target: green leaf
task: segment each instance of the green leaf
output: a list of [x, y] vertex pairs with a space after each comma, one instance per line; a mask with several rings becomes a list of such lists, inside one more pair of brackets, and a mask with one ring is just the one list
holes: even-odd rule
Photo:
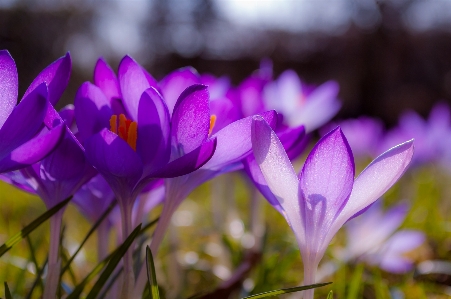
[[[29, 247], [30, 252], [31, 256], [31, 259], [35, 267], [37, 273], [41, 273], [41, 269], [38, 264], [34, 247], [29, 237], [30, 236], [26, 236], [26, 240]], [[39, 285], [42, 291], [44, 289], [44, 285], [42, 279], [40, 275], [39, 274], [36, 278], [36, 282], [38, 286]]]
[[160, 299], [159, 293], [154, 264], [153, 257], [150, 249], [148, 245], [146, 248], [146, 257], [147, 273], [148, 281], [150, 288], [150, 298], [153, 299]]
[[0, 257], [8, 251], [16, 244], [20, 241], [27, 236], [44, 222], [52, 216], [68, 203], [72, 198], [72, 196], [56, 205], [52, 208], [44, 213], [23, 229], [5, 242], [4, 244], [0, 246]]
[[6, 299], [12, 299], [12, 296], [9, 289], [7, 282], [4, 282], [5, 291], [5, 295]]
[[[117, 253], [120, 247], [118, 248], [117, 248], [100, 262], [83, 280], [82, 282], [75, 287], [73, 291], [66, 299], [74, 299], [79, 298], [87, 284], [101, 271], [112, 257], [113, 256]], [[158, 217], [157, 219], [156, 219], [152, 221], [144, 227], [143, 227], [139, 233], [139, 235], [143, 233], [148, 229], [154, 225], [156, 224], [159, 219]]]
[[333, 299], [333, 291], [331, 290], [328, 294], [327, 298], [325, 299]]
[[354, 272], [352, 276], [348, 294], [347, 299], [354, 299], [361, 298], [359, 295], [361, 287], [362, 277], [364, 268], [364, 264], [359, 264], [354, 270]]
[[253, 295], [241, 298], [242, 299], [255, 298], [253, 299], [261, 298], [270, 297], [288, 293], [296, 292], [311, 289], [320, 287], [331, 284], [333, 282], [329, 282], [325, 283], [321, 283], [304, 286], [275, 290], [258, 294]]
[[116, 267], [131, 245], [136, 237], [139, 235], [141, 228], [141, 224], [139, 224], [127, 238], [124, 243], [120, 246], [115, 254], [111, 258], [107, 266], [100, 276], [88, 295], [87, 295], [86, 299], [93, 299], [97, 297], [103, 286], [107, 281]]
[[108, 215], [114, 207], [118, 201], [114, 201], [101, 216], [92, 227], [81, 243], [77, 249], [67, 262], [63, 268], [60, 274], [60, 277], [62, 277], [64, 273], [68, 270], [72, 262], [80, 251], [89, 238], [95, 231], [102, 222]]
[[[39, 268], [37, 272], [35, 281], [33, 282], [32, 286], [29, 291], [26, 298], [27, 299], [33, 298], [32, 297], [33, 292], [36, 287], [41, 281], [42, 284], [42, 280], [41, 278], [46, 265], [48, 261], [48, 258], [47, 258], [42, 266], [42, 267]], [[43, 290], [44, 289], [42, 285], [42, 292]]]

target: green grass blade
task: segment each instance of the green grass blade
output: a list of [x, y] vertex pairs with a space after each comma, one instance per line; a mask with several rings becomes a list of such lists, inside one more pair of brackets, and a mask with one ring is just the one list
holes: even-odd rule
[[153, 220], [147, 224], [143, 227], [142, 228], [140, 232], [140, 235], [147, 231], [149, 229], [157, 223], [160, 217], [157, 217], [157, 218]]
[[361, 262], [354, 270], [354, 272], [351, 279], [351, 283], [349, 289], [347, 299], [353, 299], [362, 298], [359, 294], [361, 289], [362, 275], [363, 275], [364, 266]]
[[325, 299], [333, 299], [333, 291], [331, 290], [328, 294], [327, 298]]
[[[42, 284], [42, 275], [46, 265], [48, 261], [48, 258], [47, 258], [44, 263], [39, 269], [37, 272], [35, 281], [33, 283], [27, 295], [26, 299], [28, 299], [32, 298], [32, 295], [34, 290], [39, 283], [40, 281]], [[43, 285], [41, 290], [43, 291]]]
[[320, 287], [331, 284], [333, 282], [329, 282], [325, 283], [321, 283], [304, 286], [275, 290], [262, 293], [249, 296], [241, 298], [242, 299], [254, 298], [252, 299], [262, 298], [276, 296], [283, 294], [301, 291]]
[[52, 216], [68, 203], [71, 200], [72, 196], [56, 205], [52, 208], [44, 213], [23, 229], [5, 242], [4, 244], [0, 246], [0, 257], [8, 251], [16, 244], [20, 241], [27, 236], [44, 222]]
[[[101, 261], [83, 280], [82, 282], [75, 287], [73, 291], [66, 299], [74, 299], [79, 298], [87, 284], [101, 271], [112, 257], [116, 254], [120, 247], [116, 249]], [[160, 218], [156, 218], [156, 219], [152, 221], [140, 230], [139, 235], [140, 235], [157, 223], [158, 219]]]
[[100, 276], [88, 295], [87, 295], [86, 299], [95, 299], [101, 290], [103, 286], [107, 281], [118, 264], [129, 248], [132, 244], [135, 238], [139, 235], [141, 229], [141, 225], [140, 223], [127, 238], [123, 244], [119, 247], [117, 252], [111, 258], [107, 266]]
[[12, 295], [11, 294], [7, 283], [5, 281], [4, 283], [5, 291], [5, 295], [6, 299], [12, 299]]
[[[36, 273], [40, 273], [41, 272], [41, 268], [39, 266], [36, 256], [36, 252], [32, 243], [29, 236], [26, 236], [26, 240], [30, 251], [31, 259], [35, 267], [36, 271]], [[42, 291], [44, 289], [44, 285], [42, 279], [40, 275], [39, 274], [36, 278], [36, 282], [40, 287]]]
[[150, 289], [150, 298], [153, 299], [160, 299], [159, 293], [154, 264], [153, 257], [152, 253], [148, 245], [146, 248], [146, 257], [147, 273], [148, 281]]
[[97, 221], [92, 227], [81, 243], [77, 249], [67, 262], [63, 268], [61, 272], [60, 277], [62, 277], [64, 273], [68, 270], [72, 262], [80, 251], [89, 238], [95, 231], [102, 222], [108, 215], [115, 206], [117, 202], [118, 201], [114, 201], [101, 216]]

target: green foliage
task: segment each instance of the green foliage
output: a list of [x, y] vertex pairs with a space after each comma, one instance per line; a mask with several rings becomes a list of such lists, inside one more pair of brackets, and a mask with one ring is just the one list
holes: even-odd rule
[[330, 282], [326, 283], [321, 283], [304, 286], [295, 287], [291, 288], [280, 289], [266, 292], [249, 296], [242, 298], [243, 299], [251, 299], [249, 298], [257, 299], [262, 298], [271, 297], [284, 294], [301, 291], [311, 289], [318, 288], [327, 285], [331, 284], [333, 282]]
[[52, 216], [67, 204], [73, 197], [70, 197], [56, 205], [52, 208], [40, 216], [14, 236], [7, 240], [4, 244], [0, 246], [0, 257], [4, 255], [8, 251], [15, 245], [32, 232], [44, 222]]
[[148, 283], [150, 290], [150, 297], [148, 298], [155, 299], [160, 299], [160, 298], [157, 281], [156, 276], [154, 263], [152, 253], [148, 245], [146, 248], [146, 263], [147, 271]]

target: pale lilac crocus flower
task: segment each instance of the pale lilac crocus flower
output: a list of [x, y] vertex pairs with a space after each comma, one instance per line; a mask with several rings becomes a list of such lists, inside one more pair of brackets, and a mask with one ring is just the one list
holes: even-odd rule
[[[269, 188], [277, 202], [271, 202], [283, 215], [295, 234], [301, 253], [304, 265], [304, 284], [309, 285], [315, 283], [315, 276], [318, 265], [323, 256], [330, 241], [343, 224], [358, 214], [375, 201], [393, 185], [405, 171], [411, 160], [413, 153], [413, 141], [408, 141], [389, 150], [377, 158], [354, 180], [354, 160], [349, 145], [339, 127], [335, 129], [321, 139], [311, 151], [298, 177], [284, 149], [277, 136], [263, 119], [257, 116], [253, 121], [251, 136], [254, 154]], [[304, 296], [309, 299], [313, 298], [314, 290], [304, 291]]]
[[405, 204], [399, 204], [391, 208], [384, 213], [381, 206], [380, 201], [377, 201], [362, 215], [351, 221], [345, 225], [347, 236], [347, 246], [339, 253], [339, 257], [344, 261], [353, 261], [357, 260], [366, 262], [371, 265], [376, 265], [387, 272], [396, 273], [405, 273], [413, 268], [413, 261], [405, 254], [417, 248], [424, 242], [425, 237], [423, 232], [412, 230], [401, 230], [397, 231], [404, 220], [408, 212], [408, 206]]
[[267, 109], [273, 109], [284, 115], [284, 123], [290, 127], [305, 126], [307, 133], [315, 130], [328, 121], [337, 113], [341, 106], [341, 104], [337, 98], [339, 89], [338, 84], [333, 81], [329, 81], [315, 88], [308, 87], [303, 83], [295, 72], [291, 70], [287, 70], [280, 75], [278, 79], [265, 85], [263, 92], [263, 100]]
[[416, 166], [428, 163], [437, 162], [445, 160], [449, 152], [449, 136], [451, 136], [451, 117], [449, 107], [443, 103], [438, 103], [432, 109], [427, 120], [424, 119], [414, 111], [408, 111], [402, 114], [398, 122], [398, 126], [389, 131], [385, 136], [381, 146], [388, 147], [395, 145], [401, 140], [415, 138], [416, 142], [416, 153], [412, 162]]
[[377, 157], [381, 152], [381, 148], [380, 144], [383, 143], [384, 133], [384, 127], [382, 121], [378, 119], [366, 116], [361, 116], [354, 119], [347, 119], [336, 123], [334, 122], [327, 125], [320, 130], [322, 135], [326, 135], [329, 131], [339, 125], [341, 129], [346, 137], [355, 158], [360, 158]]

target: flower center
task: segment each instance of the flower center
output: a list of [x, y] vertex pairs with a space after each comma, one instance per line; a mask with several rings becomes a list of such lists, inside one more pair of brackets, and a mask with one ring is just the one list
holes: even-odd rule
[[133, 121], [127, 119], [124, 114], [119, 114], [119, 122], [117, 115], [112, 115], [110, 119], [110, 130], [128, 143], [132, 149], [136, 151], [137, 133], [137, 123]]
[[211, 135], [212, 132], [216, 122], [217, 117], [215, 116], [217, 115], [211, 115], [210, 120], [210, 122], [209, 133], [207, 134]]

